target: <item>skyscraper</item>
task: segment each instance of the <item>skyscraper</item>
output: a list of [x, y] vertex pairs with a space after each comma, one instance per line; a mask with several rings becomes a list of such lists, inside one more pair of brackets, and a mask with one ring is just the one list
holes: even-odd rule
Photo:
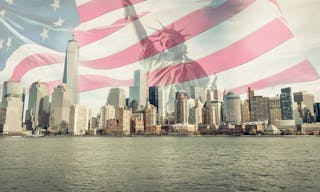
[[73, 93], [73, 104], [77, 104], [78, 102], [78, 71], [79, 53], [79, 49], [78, 42], [73, 38], [73, 39], [68, 41], [68, 45], [67, 45], [65, 61], [63, 79], [63, 83], [67, 85], [72, 91]]
[[89, 128], [90, 113], [90, 109], [86, 106], [85, 105], [73, 104], [70, 108], [70, 117], [69, 122], [68, 133], [72, 135], [84, 135]]
[[187, 98], [187, 94], [183, 92], [178, 92], [176, 93], [175, 108], [175, 122], [178, 123], [184, 124], [188, 124], [188, 117], [189, 113], [188, 106]]
[[147, 86], [146, 73], [144, 69], [141, 69], [134, 71], [134, 86], [129, 88], [129, 97], [130, 103], [134, 101], [136, 101], [138, 105], [142, 106], [142, 109], [146, 104], [146, 98], [148, 97], [147, 94]]
[[48, 127], [49, 121], [48, 123], [49, 117], [49, 99], [50, 95], [49, 90], [45, 83], [39, 82], [34, 82], [31, 86], [29, 97], [28, 108], [26, 112], [26, 119], [27, 129], [31, 130], [32, 129], [36, 128], [36, 126], [39, 126], [43, 128]]
[[252, 96], [250, 100], [250, 106], [251, 110], [250, 115], [250, 120], [253, 121], [265, 121], [269, 120], [268, 111], [268, 106], [269, 98], [260, 96]]
[[275, 125], [277, 123], [275, 122], [282, 119], [281, 113], [281, 110], [280, 97], [274, 97], [269, 99], [269, 124], [271, 124]]
[[105, 104], [107, 105], [101, 107], [100, 110], [100, 115], [99, 128], [106, 129], [107, 127], [107, 123], [111, 121], [108, 120], [116, 119], [116, 111], [115, 106], [109, 104]]
[[124, 108], [126, 105], [126, 99], [125, 90], [121, 88], [111, 88], [108, 95], [107, 102], [109, 104], [115, 107], [116, 113], [116, 119], [119, 119], [119, 108]]
[[315, 103], [314, 106], [314, 110], [316, 118], [316, 122], [320, 122], [320, 103]]
[[212, 98], [210, 90], [207, 90], [206, 99], [206, 101], [203, 107], [202, 116], [202, 118], [203, 124], [208, 125], [212, 125], [216, 124], [216, 112], [215, 108], [212, 104], [211, 102], [211, 98]]
[[236, 125], [241, 124], [242, 120], [241, 107], [241, 103], [242, 103], [239, 96], [231, 92], [228, 92], [224, 97], [224, 110], [225, 122], [228, 123], [234, 124]]
[[303, 120], [303, 122], [308, 123], [312, 122], [315, 118], [314, 109], [314, 95], [310, 93], [306, 92], [295, 92], [294, 95], [294, 102], [296, 102], [298, 106], [298, 109], [300, 116]]
[[50, 115], [49, 130], [56, 132], [63, 132], [67, 131], [69, 122], [70, 111], [70, 107], [74, 104], [73, 90], [72, 90], [67, 86], [65, 84], [61, 84], [55, 88], [53, 93], [52, 96]]
[[203, 95], [203, 89], [201, 87], [195, 86], [190, 86], [190, 98], [196, 99], [200, 99], [202, 101], [204, 100]]
[[4, 134], [22, 134], [22, 124], [24, 100], [24, 90], [20, 83], [21, 82], [12, 81], [8, 81], [3, 83], [3, 95], [0, 110], [0, 131]]
[[281, 107], [281, 111], [282, 119], [285, 120], [293, 120], [293, 99], [292, 94], [291, 87], [287, 87], [289, 88], [285, 88], [281, 89], [280, 102]]

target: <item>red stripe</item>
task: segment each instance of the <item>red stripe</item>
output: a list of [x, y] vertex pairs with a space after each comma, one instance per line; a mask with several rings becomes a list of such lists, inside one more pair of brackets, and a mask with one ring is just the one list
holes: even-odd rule
[[80, 87], [79, 88], [79, 92], [84, 92], [97, 89], [106, 87], [121, 86], [129, 86], [133, 84], [133, 80], [121, 80], [113, 79], [108, 77], [96, 75], [80, 75], [79, 82]]
[[285, 42], [293, 37], [293, 35], [281, 19], [275, 19], [258, 30], [245, 38], [227, 47], [200, 59], [196, 62], [181, 64], [173, 66], [169, 66], [149, 73], [149, 85], [159, 85], [161, 86], [188, 81], [215, 74], [246, 63], [264, 54]]
[[[134, 21], [132, 20], [119, 19], [119, 20], [108, 26], [103, 27], [98, 29], [95, 29], [87, 31], [76, 31], [75, 35], [75, 39], [77, 39], [79, 46], [82, 47], [89, 44], [99, 40], [106, 37], [110, 35], [129, 24], [130, 23]], [[137, 15], [139, 16], [134, 19], [137, 19], [147, 14], [147, 12]]]
[[[216, 7], [207, 7], [193, 12], [185, 16], [179, 20], [168, 26], [165, 28], [173, 28], [177, 30], [183, 29], [183, 34], [190, 34], [184, 39], [186, 40], [190, 39], [209, 29], [230, 18], [243, 10], [254, 2], [254, 0], [230, 0], [220, 6]], [[139, 42], [133, 45], [122, 51], [106, 57], [95, 60], [85, 61], [80, 64], [91, 68], [100, 69], [108, 69], [120, 67], [133, 63], [138, 61], [139, 57], [143, 50]], [[154, 43], [158, 51], [151, 51], [150, 54], [144, 57], [147, 58], [152, 56], [161, 52], [161, 49], [159, 43]], [[183, 40], [177, 42], [170, 47], [172, 47], [178, 44], [183, 43]], [[149, 39], [153, 40], [157, 40], [157, 36]], [[157, 31], [150, 36], [154, 36], [158, 34]], [[146, 40], [144, 38], [141, 42]]]
[[[133, 79], [127, 80], [121, 80], [113, 79], [108, 77], [96, 75], [80, 75], [78, 80], [79, 82], [79, 86], [78, 91], [80, 92], [84, 92], [93, 90], [101, 88], [109, 87], [122, 86], [131, 86], [133, 83]], [[61, 81], [59, 80], [54, 80], [56, 81], [46, 82], [47, 87], [50, 92], [50, 94], [52, 94], [54, 90], [54, 88], [61, 84]]]
[[33, 55], [28, 57], [22, 60], [15, 68], [10, 78], [8, 79], [11, 81], [20, 81], [23, 75], [30, 70], [37, 67], [49, 65], [53, 64], [60, 63], [64, 62], [64, 56], [57, 55], [53, 54], [35, 54]]
[[[121, 1], [122, 0], [93, 0], [89, 2], [81, 5], [78, 8], [78, 10], [80, 18], [80, 22], [84, 22], [88, 21], [105, 14], [114, 10], [122, 8]], [[140, 3], [141, 2], [146, 1], [144, 0], [131, 0], [132, 4]]]
[[241, 94], [246, 92], [248, 87], [250, 87], [255, 90], [257, 90], [265, 88], [274, 86], [279, 85], [294, 83], [305, 82], [317, 80], [319, 77], [318, 75], [312, 66], [309, 62], [309, 61], [306, 60], [288, 69], [264, 79], [255, 82], [250, 84], [244, 85], [240, 87], [233, 89], [232, 91], [238, 94]]

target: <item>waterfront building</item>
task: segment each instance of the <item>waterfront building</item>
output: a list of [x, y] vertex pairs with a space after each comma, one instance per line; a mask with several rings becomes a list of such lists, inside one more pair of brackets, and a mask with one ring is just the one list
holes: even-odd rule
[[149, 131], [150, 127], [156, 126], [157, 118], [157, 116], [156, 107], [148, 102], [144, 110], [143, 115], [144, 126], [145, 132], [148, 132]]
[[224, 96], [224, 115], [225, 123], [228, 123], [236, 125], [241, 124], [242, 120], [241, 107], [242, 103], [240, 97], [240, 96], [233, 94], [235, 93], [229, 92]]
[[73, 39], [68, 41], [65, 60], [63, 78], [63, 83], [70, 88], [73, 93], [72, 105], [73, 104], [77, 104], [78, 102], [78, 73], [79, 53], [79, 46], [77, 41], [73, 38]]
[[85, 135], [86, 131], [89, 130], [89, 120], [91, 119], [90, 110], [87, 106], [83, 105], [75, 104], [73, 104], [70, 109], [70, 118], [69, 122], [68, 133], [72, 135]]
[[248, 122], [250, 121], [250, 117], [249, 104], [249, 100], [245, 100], [242, 105], [242, 122]]
[[282, 119], [285, 120], [293, 120], [293, 98], [292, 94], [291, 87], [287, 87], [289, 88], [285, 88], [281, 89], [280, 101], [281, 109]]
[[41, 82], [35, 82], [31, 85], [29, 97], [28, 108], [26, 111], [26, 128], [29, 130], [35, 129], [37, 127], [46, 128], [49, 126], [50, 102], [49, 103], [50, 95], [49, 90], [46, 84]]
[[126, 134], [130, 134], [130, 123], [132, 114], [132, 110], [127, 108], [120, 108], [119, 111], [119, 128], [122, 133]]
[[24, 106], [24, 102], [25, 92], [20, 82], [16, 81], [6, 81], [3, 85], [3, 94], [1, 103], [0, 108], [0, 133], [8, 135], [21, 134], [22, 134], [22, 123]]
[[264, 130], [264, 134], [267, 135], [277, 135], [281, 134], [280, 130], [272, 124], [269, 124], [267, 128]]
[[316, 122], [320, 122], [320, 103], [315, 103], [314, 105], [314, 109], [316, 120]]
[[202, 101], [204, 100], [203, 95], [203, 88], [196, 86], [190, 86], [190, 98], [195, 99], [200, 99]]
[[63, 133], [67, 131], [69, 122], [70, 111], [70, 107], [74, 104], [73, 98], [74, 100], [73, 92], [74, 91], [64, 84], [61, 84], [55, 88], [52, 97], [50, 113], [49, 128], [50, 131]]
[[111, 88], [108, 95], [107, 102], [109, 104], [115, 107], [116, 114], [115, 112], [116, 119], [119, 119], [119, 110], [120, 108], [124, 108], [126, 105], [126, 99], [125, 90], [121, 88]]
[[274, 126], [275, 122], [275, 121], [280, 120], [282, 119], [281, 112], [281, 108], [280, 97], [271, 97], [273, 98], [269, 98], [268, 112], [269, 114], [269, 124], [273, 124]]
[[[146, 73], [144, 69], [140, 69], [135, 71], [134, 72], [134, 83], [133, 87], [129, 87], [129, 101], [130, 103], [135, 102], [137, 103], [135, 107], [139, 108], [143, 108], [146, 104], [146, 98], [148, 98], [147, 94], [147, 84]], [[140, 106], [142, 107], [139, 107]], [[135, 111], [135, 108], [134, 109]]]
[[294, 95], [294, 102], [296, 102], [298, 106], [297, 106], [300, 117], [302, 118], [304, 123], [307, 123], [314, 122], [315, 118], [314, 107], [314, 95], [310, 93], [302, 91], [300, 92], [295, 92]]
[[269, 116], [268, 109], [269, 98], [260, 96], [252, 96], [250, 100], [250, 110], [251, 108], [250, 115], [250, 121], [265, 121], [269, 120]]
[[183, 92], [176, 92], [175, 109], [175, 123], [188, 124], [188, 118], [189, 112], [187, 98], [188, 100], [187, 94]]
[[189, 108], [189, 124], [197, 125], [202, 124], [202, 107], [203, 105], [200, 99], [196, 99], [195, 102], [194, 106]]
[[206, 99], [206, 101], [202, 109], [202, 118], [203, 124], [208, 125], [212, 125], [216, 124], [216, 111], [214, 106], [212, 105], [211, 100], [211, 94], [210, 90], [207, 90]]
[[104, 129], [106, 129], [107, 128], [107, 124], [108, 120], [115, 119], [116, 119], [116, 108], [114, 106], [107, 103], [106, 105], [101, 107], [100, 110], [100, 115], [99, 128]]

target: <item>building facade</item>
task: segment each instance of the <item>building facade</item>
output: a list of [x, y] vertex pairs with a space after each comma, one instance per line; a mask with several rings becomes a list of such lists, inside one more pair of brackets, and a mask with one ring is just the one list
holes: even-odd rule
[[90, 109], [86, 106], [85, 105], [73, 104], [70, 108], [70, 118], [69, 122], [68, 133], [72, 135], [85, 135], [87, 130], [89, 130], [89, 122], [91, 118], [90, 111]]
[[241, 107], [242, 103], [239, 96], [231, 92], [228, 92], [224, 97], [224, 115], [225, 123], [228, 123], [237, 125], [241, 124], [242, 120], [242, 116], [241, 111], [242, 113]]

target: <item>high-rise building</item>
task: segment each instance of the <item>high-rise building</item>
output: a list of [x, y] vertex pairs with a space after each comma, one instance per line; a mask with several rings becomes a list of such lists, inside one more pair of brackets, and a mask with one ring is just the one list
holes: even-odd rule
[[27, 129], [30, 129], [28, 130], [34, 129], [38, 126], [43, 128], [47, 128], [49, 125], [49, 115], [50, 111], [49, 106], [49, 101], [50, 95], [49, 90], [45, 83], [39, 82], [35, 82], [31, 85], [29, 97], [28, 108], [26, 112], [26, 121]]
[[99, 128], [106, 129], [107, 127], [107, 123], [111, 121], [107, 121], [109, 120], [116, 119], [116, 110], [114, 106], [109, 104], [105, 104], [107, 105], [101, 107], [100, 110], [100, 115]]
[[316, 118], [316, 122], [320, 122], [320, 103], [315, 103], [314, 106], [314, 110]]
[[148, 96], [147, 89], [148, 91], [147, 86], [146, 73], [144, 69], [141, 69], [134, 71], [134, 85], [133, 87], [129, 87], [129, 97], [130, 103], [135, 101], [136, 103], [137, 101], [137, 106], [141, 106], [143, 108], [146, 104], [146, 99]]
[[1, 104], [0, 109], [0, 131], [4, 134], [22, 134], [22, 123], [24, 104], [24, 94], [25, 96], [24, 90], [20, 82], [12, 81], [6, 81], [3, 85], [3, 95]]
[[70, 108], [74, 103], [73, 98], [74, 100], [73, 94], [73, 90], [64, 84], [61, 84], [55, 88], [53, 93], [52, 96], [50, 115], [49, 130], [56, 132], [66, 132], [68, 128], [70, 112]]
[[203, 95], [203, 88], [196, 86], [190, 86], [190, 98], [195, 99], [200, 99], [202, 101], [204, 100]]
[[253, 121], [267, 121], [269, 120], [268, 111], [268, 106], [269, 98], [260, 96], [253, 96], [252, 98], [251, 96], [250, 105], [251, 110], [250, 113], [250, 120]]
[[289, 88], [285, 88], [281, 89], [280, 102], [281, 107], [281, 111], [282, 119], [285, 120], [293, 120], [293, 98], [292, 94], [291, 87], [287, 87]]
[[228, 92], [224, 97], [224, 114], [225, 122], [228, 123], [237, 125], [241, 124], [242, 120], [241, 107], [242, 103], [240, 97], [231, 92]]
[[250, 120], [249, 104], [249, 100], [245, 100], [242, 105], [242, 122], [249, 122]]
[[78, 102], [78, 72], [79, 52], [79, 48], [78, 43], [74, 38], [71, 40], [69, 40], [67, 45], [65, 61], [63, 79], [63, 83], [71, 89], [73, 93], [73, 104], [77, 104]]
[[126, 105], [126, 99], [125, 90], [121, 88], [111, 88], [109, 92], [108, 98], [107, 99], [107, 103], [115, 107], [116, 111], [116, 119], [119, 119], [119, 108], [124, 108]]
[[189, 124], [197, 125], [202, 124], [203, 120], [202, 122], [202, 107], [203, 105], [200, 99], [196, 99], [195, 101], [195, 105], [193, 107], [189, 107]]
[[158, 91], [160, 87], [158, 86], [153, 86], [149, 87], [149, 100], [150, 104], [151, 104], [158, 108], [158, 101], [159, 103], [158, 99], [159, 101], [158, 97], [159, 98], [158, 94], [159, 96], [159, 91]]
[[176, 93], [175, 108], [175, 122], [178, 123], [184, 124], [188, 124], [188, 118], [189, 112], [187, 98], [188, 98], [186, 93], [182, 92], [178, 92]]
[[271, 124], [275, 125], [277, 122], [278, 121], [282, 119], [281, 112], [281, 106], [280, 97], [272, 97], [274, 98], [269, 98], [269, 124]]
[[147, 103], [146, 107], [145, 107], [143, 115], [144, 125], [144, 126], [146, 133], [148, 129], [153, 126], [156, 126], [157, 119], [157, 115], [156, 108], [155, 106], [149, 103]]
[[120, 108], [119, 111], [119, 127], [121, 131], [125, 134], [130, 134], [130, 125], [132, 113], [132, 110], [130, 109], [124, 108]]
[[73, 104], [70, 108], [70, 118], [69, 122], [68, 133], [72, 135], [84, 135], [89, 128], [89, 120], [91, 119], [90, 114], [90, 109], [86, 106], [85, 105]]
[[216, 111], [214, 107], [211, 102], [211, 94], [210, 90], [207, 90], [206, 99], [206, 101], [203, 107], [202, 112], [202, 118], [203, 124], [208, 125], [212, 125], [216, 124]]
[[308, 123], [313, 122], [315, 118], [314, 109], [314, 95], [310, 93], [306, 92], [295, 92], [294, 95], [294, 102], [296, 102], [298, 106], [298, 111], [300, 115], [300, 116], [303, 120], [304, 123]]

